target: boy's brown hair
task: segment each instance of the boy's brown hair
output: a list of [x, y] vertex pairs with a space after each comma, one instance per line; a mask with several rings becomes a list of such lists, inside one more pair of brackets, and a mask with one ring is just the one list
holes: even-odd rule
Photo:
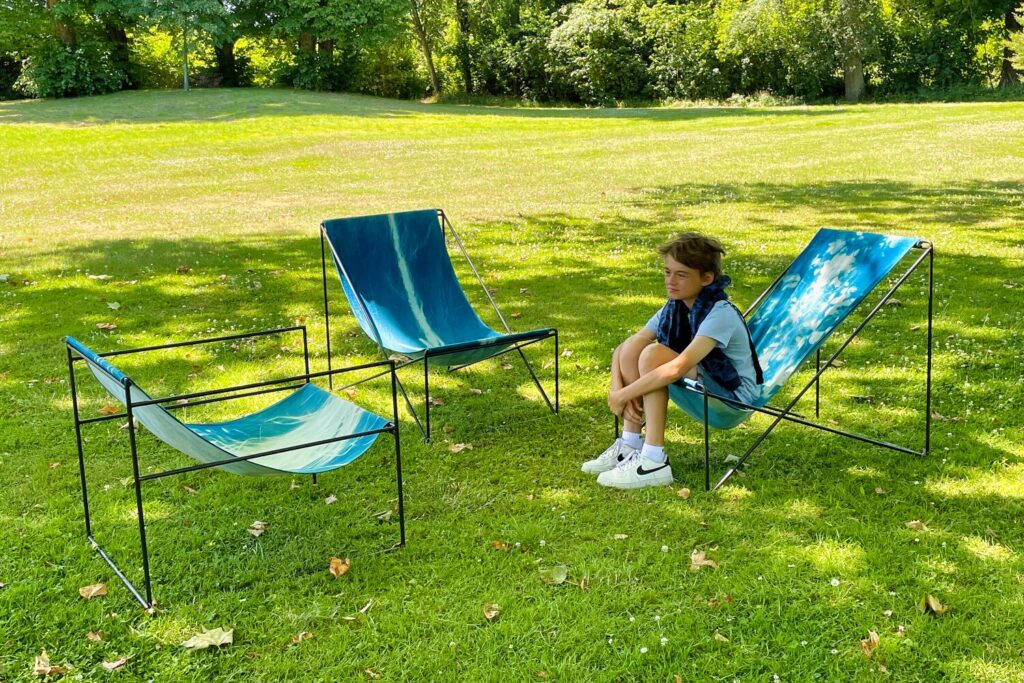
[[669, 256], [684, 266], [695, 269], [702, 273], [712, 272], [716, 278], [722, 275], [721, 258], [726, 253], [720, 242], [713, 238], [693, 232], [685, 232], [677, 235], [671, 240], [658, 248], [658, 253], [662, 256]]

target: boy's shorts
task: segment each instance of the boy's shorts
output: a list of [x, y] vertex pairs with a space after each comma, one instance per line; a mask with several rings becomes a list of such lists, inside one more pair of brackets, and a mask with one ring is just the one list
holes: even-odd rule
[[709, 394], [714, 394], [721, 397], [730, 398], [740, 400], [736, 391], [727, 389], [717, 382], [698, 365], [697, 369], [698, 379], [706, 388]]

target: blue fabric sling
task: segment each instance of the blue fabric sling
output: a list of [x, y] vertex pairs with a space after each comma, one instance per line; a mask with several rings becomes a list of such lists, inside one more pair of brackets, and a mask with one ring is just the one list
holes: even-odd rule
[[[666, 345], [677, 353], [681, 353], [692, 341], [696, 330], [719, 301], [727, 301], [747, 327], [742, 314], [729, 299], [724, 289], [731, 284], [731, 278], [722, 274], [709, 285], [703, 288], [690, 310], [682, 300], [669, 299], [664, 308], [659, 320], [657, 336], [659, 343]], [[741, 384], [740, 377], [733, 364], [721, 348], [715, 347], [699, 364], [716, 383], [734, 392]], [[747, 331], [757, 384], [763, 384], [763, 374], [749, 330]]]

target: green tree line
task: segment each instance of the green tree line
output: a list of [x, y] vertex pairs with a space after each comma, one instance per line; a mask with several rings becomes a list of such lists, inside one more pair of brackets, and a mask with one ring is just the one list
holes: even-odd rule
[[1019, 84], [1017, 53], [1023, 50], [1018, 0], [431, 0], [0, 0], [0, 96], [75, 96], [142, 87], [288, 85], [305, 89], [351, 91], [403, 98], [460, 94], [592, 104], [648, 99], [716, 99], [764, 93], [807, 100], [912, 94], [926, 89], [1007, 86]]

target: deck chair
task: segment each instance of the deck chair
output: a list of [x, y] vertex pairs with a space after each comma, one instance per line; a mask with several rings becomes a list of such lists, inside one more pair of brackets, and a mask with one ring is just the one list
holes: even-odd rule
[[[686, 379], [669, 386], [669, 397], [683, 411], [704, 425], [705, 490], [711, 489], [709, 427], [725, 430], [738, 426], [756, 412], [772, 417], [771, 423], [713, 487], [718, 489], [736, 472], [783, 420], [908, 454], [926, 455], [930, 447], [933, 283], [934, 245], [918, 239], [822, 228], [788, 268], [759, 296], [744, 315], [763, 370], [764, 382], [756, 399], [749, 404], [711, 394], [699, 381]], [[858, 334], [926, 259], [928, 263], [928, 316], [927, 325], [924, 447], [921, 451], [815, 423], [792, 410], [813, 386], [815, 390], [815, 418], [820, 415], [820, 378]], [[838, 327], [897, 266], [912, 249], [921, 252], [875, 306], [823, 364], [820, 348]], [[768, 403], [804, 363], [815, 356], [815, 375], [781, 409]]]
[[[325, 322], [329, 369], [331, 357], [326, 255], [329, 249], [348, 304], [362, 331], [377, 345], [384, 357], [401, 357], [399, 368], [422, 361], [425, 399], [423, 424], [400, 381], [398, 387], [425, 440], [430, 441], [430, 415], [429, 370], [431, 365], [443, 365], [454, 371], [509, 352], [517, 352], [552, 413], [559, 412], [558, 364], [558, 331], [552, 327], [513, 334], [479, 275], [459, 237], [443, 211], [434, 209], [327, 220], [321, 224], [321, 249]], [[456, 276], [445, 244], [449, 235], [469, 263], [505, 331], [500, 333], [484, 323], [470, 304]], [[554, 403], [550, 400], [522, 349], [551, 337], [554, 341]]]
[[[152, 609], [153, 599], [141, 484], [157, 479], [214, 467], [240, 475], [311, 475], [315, 484], [317, 475], [349, 464], [368, 450], [381, 433], [390, 433], [394, 439], [399, 527], [399, 548], [405, 544], [404, 510], [394, 362], [386, 361], [316, 373], [310, 373], [306, 328], [300, 326], [97, 354], [75, 338], [65, 337], [87, 539], [144, 608]], [[114, 356], [302, 331], [306, 373], [299, 375], [226, 388], [153, 398], [107, 359]], [[94, 538], [88, 498], [82, 431], [84, 425], [126, 418], [131, 453], [138, 524], [143, 561], [144, 597]], [[378, 371], [387, 365], [392, 378], [392, 417], [391, 421], [350, 403], [312, 384], [311, 380], [359, 370]], [[276, 392], [291, 391], [286, 397], [264, 409], [233, 421], [209, 424], [186, 424], [173, 415], [175, 409]], [[140, 475], [136, 421], [159, 440], [199, 462], [193, 465]], [[82, 362], [103, 388], [125, 407], [125, 411], [82, 419], [74, 364]]]

